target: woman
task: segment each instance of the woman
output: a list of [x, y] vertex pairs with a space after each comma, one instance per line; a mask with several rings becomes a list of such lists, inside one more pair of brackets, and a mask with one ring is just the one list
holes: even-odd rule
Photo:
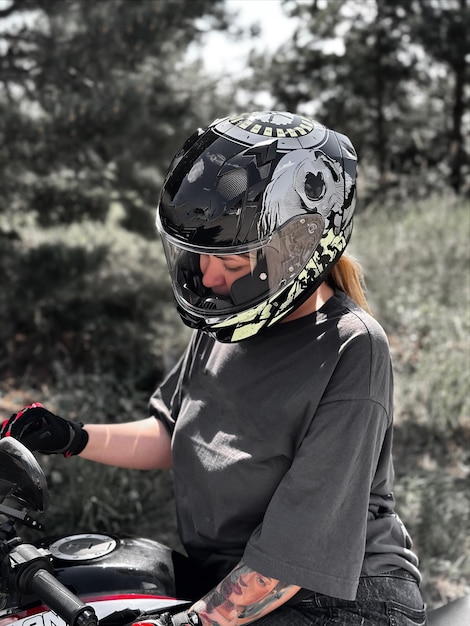
[[378, 323], [368, 314], [358, 264], [343, 253], [350, 238], [356, 197], [356, 153], [348, 138], [312, 120], [289, 113], [267, 111], [218, 120], [189, 138], [172, 162], [162, 190], [157, 217], [177, 306], [183, 321], [196, 330], [184, 355], [150, 400], [150, 418], [126, 424], [80, 426], [52, 414], [39, 406], [28, 407], [3, 425], [2, 436], [13, 435], [35, 450], [76, 454], [95, 461], [137, 469], [173, 467], [179, 532], [188, 555], [176, 573], [178, 585], [195, 601], [189, 612], [162, 616], [154, 623], [168, 625], [194, 624], [228, 626], [255, 623], [265, 626], [357, 625], [368, 626], [425, 624], [425, 614], [418, 586], [421, 578], [408, 534], [394, 510], [392, 448], [392, 376], [387, 339]]

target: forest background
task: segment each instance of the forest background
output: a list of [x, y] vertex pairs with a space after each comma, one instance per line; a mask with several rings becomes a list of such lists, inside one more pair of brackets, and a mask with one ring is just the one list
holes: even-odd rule
[[[266, 0], [267, 16], [274, 1], [282, 6], [283, 18], [266, 34], [262, 21], [245, 27], [237, 17], [231, 0], [1, 0], [0, 9], [0, 419], [34, 400], [60, 414], [86, 422], [134, 420], [146, 415], [148, 397], [181, 352], [189, 335], [174, 310], [164, 258], [154, 227], [154, 213], [162, 178], [172, 155], [194, 128], [235, 112], [269, 107], [303, 112], [350, 136], [360, 155], [359, 202], [351, 249], [364, 265], [371, 306], [390, 337], [396, 377], [396, 461], [398, 510], [412, 534], [421, 561], [425, 599], [431, 607], [470, 592], [469, 261], [469, 39], [469, 8], [466, 0]], [[43, 520], [50, 533], [92, 530], [144, 535], [178, 547], [170, 474], [99, 468], [83, 460], [41, 456], [51, 488], [51, 506]], [[203, 46], [215, 31], [219, 40], [254, 46], [241, 71], [229, 62], [207, 71]], [[263, 47], [262, 33], [271, 43]]]

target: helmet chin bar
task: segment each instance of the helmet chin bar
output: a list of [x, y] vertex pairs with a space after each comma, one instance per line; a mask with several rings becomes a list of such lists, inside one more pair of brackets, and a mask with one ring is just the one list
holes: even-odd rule
[[214, 295], [200, 299], [199, 307], [204, 309], [208, 311], [223, 311], [232, 306], [232, 302], [229, 298], [214, 294]]

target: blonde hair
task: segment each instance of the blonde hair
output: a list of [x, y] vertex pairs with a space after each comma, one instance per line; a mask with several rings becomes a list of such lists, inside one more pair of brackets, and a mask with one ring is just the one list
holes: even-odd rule
[[362, 308], [366, 311], [371, 314], [371, 310], [367, 301], [365, 294], [365, 286], [363, 270], [359, 262], [353, 257], [345, 253], [339, 259], [328, 276], [327, 281], [330, 286], [338, 289], [344, 292], [350, 297]]

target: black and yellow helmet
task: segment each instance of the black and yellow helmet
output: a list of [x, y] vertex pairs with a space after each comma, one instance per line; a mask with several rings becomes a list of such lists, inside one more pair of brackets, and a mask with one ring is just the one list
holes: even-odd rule
[[[311, 119], [287, 112], [263, 111], [219, 119], [191, 136], [174, 158], [162, 188], [157, 214], [157, 226], [162, 238], [178, 310], [186, 325], [203, 330], [223, 342], [236, 342], [253, 336], [283, 319], [307, 299], [319, 286], [343, 252], [350, 238], [356, 197], [356, 153], [349, 139]], [[207, 254], [220, 256], [246, 254], [251, 260], [251, 273], [234, 282], [229, 296], [219, 296], [203, 286], [199, 258]]]

